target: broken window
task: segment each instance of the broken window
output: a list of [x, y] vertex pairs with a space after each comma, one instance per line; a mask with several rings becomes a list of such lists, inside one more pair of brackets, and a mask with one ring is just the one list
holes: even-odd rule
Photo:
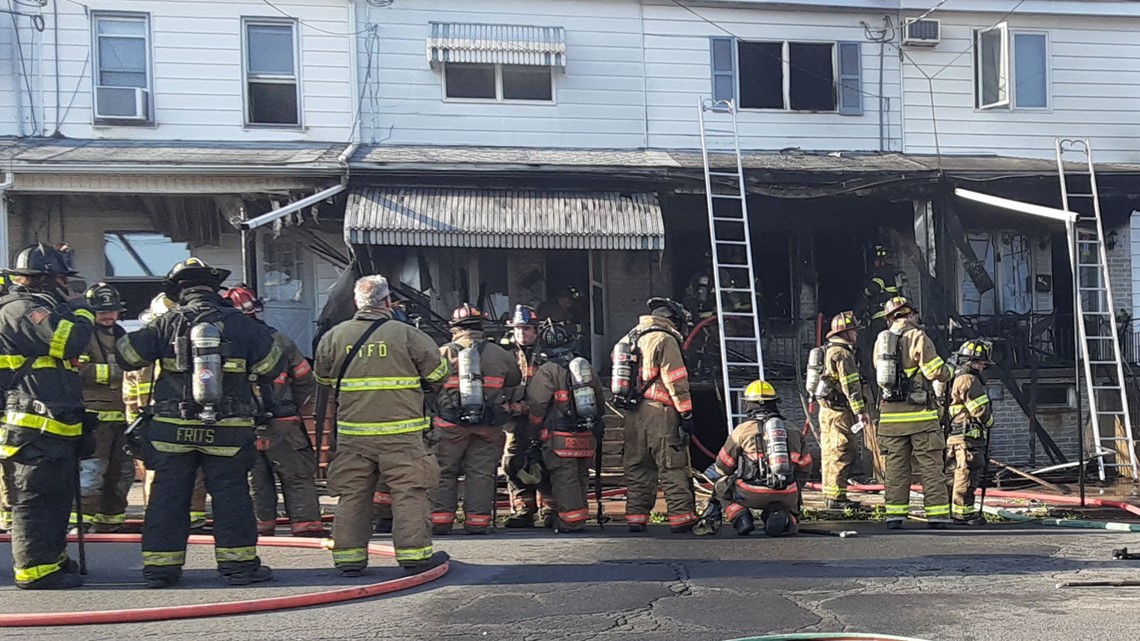
[[105, 278], [154, 279], [163, 279], [171, 266], [177, 262], [190, 257], [189, 245], [184, 242], [176, 242], [163, 234], [151, 232], [108, 232], [104, 234]]
[[964, 316], [993, 315], [1009, 312], [1023, 314], [1051, 309], [1051, 305], [1035, 304], [1034, 296], [1037, 272], [1050, 273], [1049, 266], [1038, 262], [1048, 263], [1048, 242], [1041, 249], [1044, 259], [1036, 259], [1033, 238], [1020, 233], [999, 231], [968, 232], [967, 239], [978, 259], [992, 277], [995, 284], [994, 288], [984, 293], [979, 293], [971, 279], [965, 273], [959, 274], [959, 309]]
[[742, 108], [829, 112], [837, 110], [835, 43], [755, 42], [740, 41], [738, 45], [740, 104]]

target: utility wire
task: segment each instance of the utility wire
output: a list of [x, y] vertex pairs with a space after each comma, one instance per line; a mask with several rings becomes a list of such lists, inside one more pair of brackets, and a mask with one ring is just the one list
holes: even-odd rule
[[[21, 74], [23, 77], [25, 87], [28, 93], [29, 112], [32, 122], [33, 136], [39, 132], [39, 125], [35, 110], [34, 93], [32, 88], [25, 58], [22, 40], [20, 34], [20, 26], [17, 20], [17, 16], [22, 16], [28, 14], [22, 14], [12, 10], [12, 0], [8, 0], [9, 11], [6, 11], [9, 15], [14, 31], [20, 65]], [[35, 16], [39, 18], [41, 26], [38, 30], [42, 32], [43, 16]], [[34, 17], [33, 19], [33, 26], [37, 25]]]
[[302, 25], [319, 32], [335, 36], [354, 36], [369, 32], [369, 28], [348, 32], [333, 32], [313, 25], [290, 14], [273, 3], [269, 0], [262, 0], [262, 2], [272, 8], [283, 16], [291, 19]]

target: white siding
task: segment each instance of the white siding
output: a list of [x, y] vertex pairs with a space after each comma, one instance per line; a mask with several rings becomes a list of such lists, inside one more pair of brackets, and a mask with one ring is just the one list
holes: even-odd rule
[[[371, 143], [592, 148], [637, 148], [645, 146], [641, 35], [638, 3], [631, 0], [498, 0], [489, 3], [466, 0], [401, 0], [387, 8], [358, 5], [357, 18], [361, 30], [375, 29], [378, 39], [369, 84], [363, 88], [363, 141]], [[425, 52], [431, 21], [558, 26], [566, 29], [567, 63], [564, 73], [555, 71], [555, 103], [533, 104], [443, 101], [441, 71], [430, 67]], [[360, 37], [358, 78], [363, 82], [369, 71], [367, 32]]]
[[[28, 43], [29, 29], [22, 30], [25, 56], [45, 73], [30, 79], [41, 134], [52, 134], [59, 119], [59, 132], [71, 138], [104, 138], [145, 140], [314, 141], [349, 141], [353, 118], [352, 29], [348, 0], [277, 0], [273, 3], [292, 16], [301, 19], [299, 71], [302, 88], [303, 129], [244, 128], [242, 37], [242, 17], [285, 18], [270, 6], [257, 0], [200, 1], [186, 0], [87, 0], [89, 10], [149, 13], [155, 124], [143, 126], [93, 126], [92, 94], [91, 19], [77, 3], [58, 2], [58, 24], [49, 7], [44, 10], [46, 28], [33, 46]], [[11, 102], [3, 80], [0, 84], [0, 114], [8, 115]], [[55, 78], [56, 33], [59, 53], [58, 99]], [[23, 120], [29, 120], [25, 90]], [[19, 80], [17, 58], [13, 74]]]
[[[843, 116], [831, 113], [804, 113], [761, 110], [741, 112], [739, 120], [742, 147], [767, 151], [796, 146], [806, 150], [879, 150], [879, 96], [885, 96], [896, 113], [900, 95], [897, 57], [889, 49], [884, 59], [885, 73], [879, 82], [879, 45], [865, 41], [861, 20], [875, 26], [882, 23], [882, 12], [838, 12], [767, 10], [756, 8], [724, 9], [701, 7], [693, 9], [715, 25], [668, 1], [645, 7], [647, 94], [650, 146], [664, 148], [700, 148], [697, 115], [698, 99], [711, 95], [710, 37], [732, 34], [746, 40], [787, 40], [801, 42], [862, 41], [862, 84], [864, 108], [863, 116]], [[897, 147], [900, 134], [898, 117], [888, 112], [886, 136]]]
[[[1023, 15], [1020, 11], [1008, 19], [1009, 28], [1046, 31], [1050, 40], [1051, 108], [1044, 111], [975, 110], [973, 53], [960, 54], [969, 48], [973, 29], [990, 27], [1002, 17], [1002, 13], [970, 14], [944, 13], [940, 15], [943, 41], [933, 49], [909, 48], [903, 64], [905, 151], [909, 153], [978, 154], [1052, 158], [1055, 137], [1086, 137], [1092, 139], [1096, 160], [1104, 162], [1140, 162], [1140, 43], [1135, 36], [1140, 27], [1140, 18]], [[923, 72], [935, 76], [932, 93]], [[932, 98], [936, 119], [931, 113]]]

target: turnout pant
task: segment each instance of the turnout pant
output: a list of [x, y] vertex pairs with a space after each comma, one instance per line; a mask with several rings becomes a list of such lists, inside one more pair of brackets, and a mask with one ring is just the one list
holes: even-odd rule
[[492, 525], [493, 506], [496, 496], [496, 480], [498, 468], [504, 449], [504, 432], [500, 427], [480, 426], [468, 427], [464, 426], [438, 429], [440, 438], [436, 450], [440, 468], [439, 484], [433, 495], [432, 524], [438, 526], [454, 523], [458, 501], [459, 477], [464, 475], [464, 529], [469, 532], [486, 532]]
[[80, 462], [80, 485], [84, 518], [95, 526], [96, 531], [113, 531], [122, 527], [125, 523], [129, 492], [135, 476], [134, 460], [124, 451], [126, 424], [117, 422], [99, 422], [94, 431], [95, 450], [92, 457]]
[[[714, 497], [722, 502], [726, 518], [735, 525], [735, 521], [742, 516], [745, 511], [750, 509], [761, 510], [761, 518], [765, 523], [774, 507], [780, 507], [789, 512], [798, 520], [801, 510], [802, 494], [798, 481], [783, 490], [777, 490], [766, 487], [749, 484], [739, 480], [734, 476], [720, 478], [714, 486]], [[792, 523], [786, 533], [795, 535], [798, 531], [798, 523]]]
[[945, 443], [939, 425], [934, 423], [932, 429], [905, 435], [885, 435], [880, 432], [878, 438], [885, 464], [884, 495], [887, 521], [906, 520], [909, 511], [912, 471], [917, 473], [922, 480], [926, 518], [933, 521], [946, 521], [949, 516], [949, 499], [944, 468], [944, 451]]
[[564, 531], [579, 531], [583, 530], [589, 517], [588, 496], [588, 487], [591, 458], [561, 458], [551, 450], [547, 448], [544, 452], [544, 461], [549, 474], [554, 506], [560, 523], [559, 528]]
[[6, 461], [0, 459], [0, 531], [6, 531], [11, 528], [13, 498], [14, 494], [13, 467]]
[[857, 459], [859, 446], [851, 429], [856, 421], [856, 416], [850, 409], [836, 410], [820, 405], [819, 416], [821, 429], [822, 479], [824, 499], [842, 500], [847, 498], [847, 485]]
[[263, 535], [272, 535], [276, 529], [277, 509], [277, 481], [279, 480], [291, 531], [295, 535], [323, 534], [318, 497], [314, 480], [317, 467], [316, 456], [300, 419], [274, 419], [269, 422], [265, 434], [259, 437], [257, 458], [250, 475], [251, 490], [259, 533]]
[[376, 490], [373, 497], [373, 512], [375, 521], [386, 521], [391, 522], [393, 518], [392, 503], [392, 495], [389, 488], [381, 477], [377, 484]]
[[12, 550], [16, 584], [26, 585], [61, 570], [68, 562], [66, 537], [75, 500], [75, 471], [77, 463], [77, 439], [40, 435], [24, 445], [10, 458], [4, 461], [4, 466], [10, 474], [9, 496], [13, 518], [12, 527]]
[[379, 482], [383, 481], [390, 494], [393, 519], [392, 537], [397, 562], [403, 565], [428, 559], [432, 554], [430, 492], [439, 482], [439, 466], [424, 442], [423, 432], [417, 432], [379, 436], [341, 436], [338, 441], [338, 454], [329, 467], [328, 486], [330, 495], [338, 498], [333, 530], [333, 558], [336, 568], [344, 570], [366, 568], [368, 564], [367, 544], [373, 531], [373, 501]]
[[[512, 429], [506, 433], [502, 466], [506, 470], [510, 458], [525, 451], [528, 446], [530, 430], [527, 416], [520, 419], [514, 419]], [[538, 494], [536, 488], [520, 487], [508, 478], [508, 491], [510, 496], [513, 513], [532, 515], [538, 511]]]
[[232, 457], [210, 455], [197, 451], [173, 453], [159, 451], [149, 439], [144, 439], [143, 456], [148, 469], [153, 470], [154, 476], [145, 516], [142, 537], [143, 573], [146, 578], [178, 578], [185, 562], [187, 539], [190, 532], [190, 514], [191, 500], [199, 470], [203, 475], [206, 488], [213, 500], [215, 552], [219, 573], [226, 575], [255, 569], [261, 565], [256, 553], [257, 529], [247, 478], [256, 457], [256, 451], [252, 442], [244, 446]]
[[975, 494], [981, 483], [985, 466], [984, 441], [976, 439], [969, 439], [963, 435], [950, 436], [947, 442], [946, 465], [946, 475], [952, 479], [951, 511], [953, 519], [964, 520], [971, 519], [976, 515]]
[[[191, 497], [189, 516], [193, 527], [204, 527], [207, 517], [206, 506], [207, 494], [203, 473], [199, 470], [196, 476], [193, 491]], [[149, 504], [151, 488], [154, 477], [154, 471], [147, 468], [144, 483], [143, 500], [145, 505]]]
[[643, 401], [638, 407], [626, 414], [624, 425], [624, 447], [623, 462], [627, 483], [626, 523], [632, 525], [647, 525], [655, 502], [659, 482], [663, 490], [667, 506], [669, 525], [675, 527], [689, 526], [696, 521], [690, 477], [690, 461], [688, 448], [681, 442], [679, 433], [680, 415], [672, 408], [654, 401]]

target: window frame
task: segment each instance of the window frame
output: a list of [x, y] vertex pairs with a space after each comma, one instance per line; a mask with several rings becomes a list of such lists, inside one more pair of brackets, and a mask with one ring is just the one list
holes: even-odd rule
[[[515, 65], [530, 67], [541, 67], [549, 70], [551, 89], [551, 100], [507, 99], [503, 97], [503, 76], [502, 72], [504, 63], [449, 63], [445, 62], [441, 65], [441, 90], [443, 102], [455, 103], [532, 105], [549, 106], [557, 104], [557, 82], [554, 68], [543, 65]], [[495, 99], [455, 97], [449, 97], [447, 93], [447, 69], [449, 64], [461, 65], [466, 64], [489, 64], [493, 66], [495, 71]]]
[[[1010, 110], [1038, 112], [1051, 112], [1053, 103], [1052, 88], [1051, 47], [1051, 39], [1049, 31], [1034, 29], [1010, 29], [1008, 33], [1011, 54], [1010, 63], [1010, 84], [1012, 88], [1012, 94]], [[1017, 56], [1016, 38], [1019, 35], [1043, 36], [1045, 40], [1044, 65], [1045, 107], [1021, 106], [1017, 102], [1016, 54]]]
[[[840, 114], [840, 88], [839, 45], [841, 41], [821, 40], [811, 40], [743, 39], [737, 38], [734, 43], [733, 54], [736, 72], [735, 94], [739, 111], [752, 112], [820, 114]], [[791, 72], [790, 47], [792, 43], [810, 45], [831, 45], [832, 83], [834, 110], [800, 110], [791, 108]], [[782, 88], [784, 108], [769, 108], [745, 107], [739, 105], [742, 93], [741, 85], [744, 75], [740, 63], [739, 47], [741, 43], [771, 44], [777, 42], [781, 44]]]
[[[993, 270], [991, 274], [994, 284], [993, 294], [994, 300], [994, 311], [990, 313], [964, 314], [968, 316], [1000, 316], [1007, 313], [1021, 314], [1026, 313], [1033, 314], [1050, 313], [1056, 310], [1039, 308], [1033, 286], [1039, 273], [1050, 273], [1040, 267], [1037, 254], [1033, 249], [1034, 235], [1024, 230], [1008, 229], [966, 229], [966, 239], [969, 244], [971, 234], [987, 234], [990, 248], [994, 256]], [[1029, 294], [1029, 312], [1018, 312], [1007, 309], [1006, 293], [1003, 288], [1007, 266], [1002, 253], [1002, 239], [1004, 235], [1025, 237], [1027, 251]], [[965, 305], [965, 283], [970, 280], [969, 276], [960, 265], [962, 258], [961, 252], [955, 249], [956, 262], [959, 266], [956, 270], [956, 304], [958, 310], [963, 310]]]
[[[974, 108], [978, 111], [1009, 110], [1013, 100], [1012, 94], [1014, 88], [1012, 83], [1010, 34], [1007, 22], [1002, 22], [987, 28], [972, 30], [973, 38]], [[983, 77], [981, 59], [982, 51], [981, 42], [983, 35], [991, 32], [998, 32], [1000, 36], [999, 40], [1002, 63], [999, 69], [999, 73], [1004, 72], [1005, 88], [1005, 98], [988, 104], [983, 103]]]
[[[107, 10], [91, 10], [90, 15], [90, 48], [92, 61], [91, 70], [91, 107], [92, 125], [97, 126], [154, 126], [156, 123], [154, 99], [155, 94], [154, 85], [151, 17], [149, 12], [138, 12]], [[146, 85], [145, 89], [148, 93], [147, 107], [148, 111], [146, 120], [128, 120], [116, 118], [96, 117], [97, 97], [96, 87], [106, 86], [100, 84], [100, 66], [98, 22], [103, 19], [141, 21], [144, 25], [144, 41]]]
[[[243, 112], [243, 127], [251, 129], [286, 129], [290, 130], [305, 129], [302, 83], [301, 37], [299, 23], [296, 19], [272, 17], [247, 17], [241, 17], [241, 45]], [[249, 26], [287, 26], [291, 27], [293, 46], [293, 72], [292, 79], [295, 89], [297, 123], [263, 123], [251, 121], [251, 97], [249, 89], [251, 81], [267, 84], [288, 84], [289, 80], [282, 76], [250, 73], [249, 44]]]

